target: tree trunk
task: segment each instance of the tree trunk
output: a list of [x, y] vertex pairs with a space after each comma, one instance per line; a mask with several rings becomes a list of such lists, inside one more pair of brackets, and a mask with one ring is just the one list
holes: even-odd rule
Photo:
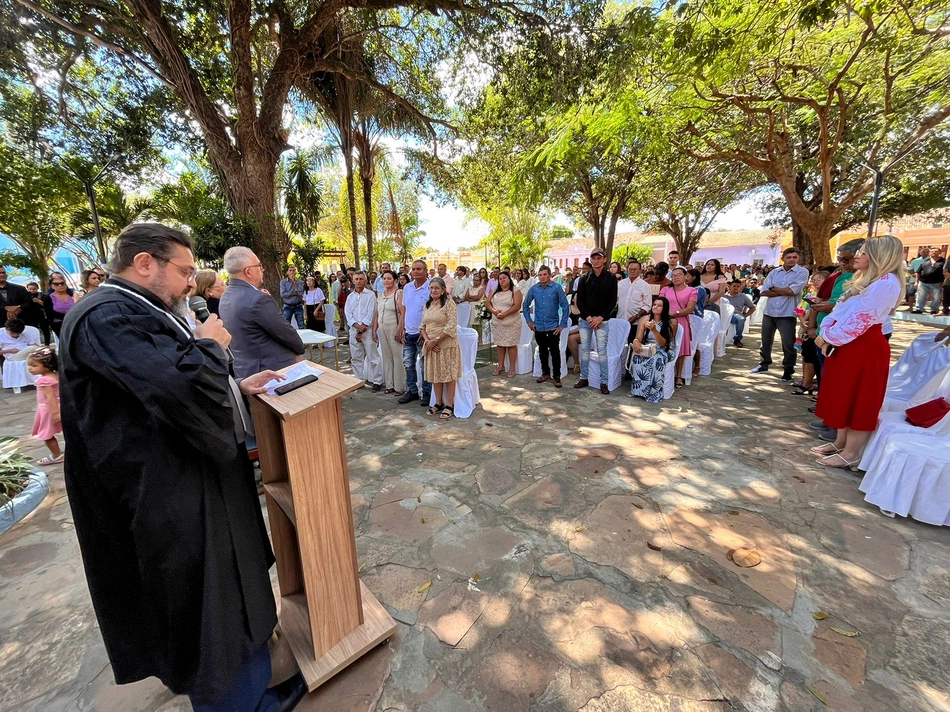
[[[800, 264], [807, 265], [814, 261], [814, 257], [811, 242], [805, 232], [796, 221], [792, 220], [792, 246], [800, 251]], [[816, 260], [815, 264], [819, 264]]]
[[353, 163], [352, 156], [350, 151], [344, 151], [344, 157], [346, 172], [346, 181], [349, 213], [354, 263], [357, 268], [360, 266], [359, 243], [356, 208], [355, 201], [355, 193]]
[[618, 207], [613, 210], [610, 220], [605, 242], [603, 246], [606, 254], [608, 262], [612, 260], [612, 255], [615, 238], [616, 228], [620, 215], [621, 209]]
[[373, 180], [367, 177], [361, 171], [361, 183], [363, 195], [363, 200], [367, 254], [367, 268], [371, 271], [374, 267], [373, 226], [373, 215], [372, 198]]
[[831, 254], [830, 243], [832, 236], [832, 229], [831, 225], [826, 226], [820, 225], [810, 233], [801, 230], [801, 234], [798, 238], [802, 244], [799, 248], [799, 243], [794, 241], [797, 224], [793, 222], [793, 243], [800, 252], [800, 259], [799, 264], [806, 266], [813, 262], [818, 266], [826, 266], [834, 264]]

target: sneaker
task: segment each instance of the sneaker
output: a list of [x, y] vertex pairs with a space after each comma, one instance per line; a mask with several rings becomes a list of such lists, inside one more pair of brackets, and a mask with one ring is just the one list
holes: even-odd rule
[[819, 433], [818, 438], [824, 441], [833, 442], [837, 439], [837, 429], [829, 429]]
[[782, 381], [786, 382], [790, 382], [794, 379], [792, 374], [783, 374], [781, 378]]
[[407, 391], [396, 401], [401, 404], [406, 404], [410, 402], [415, 400], [419, 400], [419, 395], [416, 393]]
[[911, 313], [914, 314], [923, 314], [923, 312], [914, 308], [915, 309], [911, 309]]
[[427, 407], [429, 404], [431, 397], [431, 392], [430, 394], [426, 394], [424, 393], [421, 398], [420, 406], [423, 407]]
[[381, 384], [373, 384], [371, 389], [374, 393], [378, 392], [383, 389], [382, 388]]
[[572, 386], [577, 389], [589, 387], [589, 383], [588, 379], [580, 379]]
[[830, 428], [821, 420], [816, 420], [808, 423], [808, 427], [814, 430], [819, 431], [829, 430]]
[[761, 364], [750, 370], [750, 373], [754, 374], [767, 372], [770, 368], [767, 366], [763, 366]]

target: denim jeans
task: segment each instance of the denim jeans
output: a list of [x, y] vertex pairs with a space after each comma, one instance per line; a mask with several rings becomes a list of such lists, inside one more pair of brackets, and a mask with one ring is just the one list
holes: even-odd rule
[[284, 319], [293, 326], [293, 319], [295, 316], [297, 323], [297, 328], [302, 329], [304, 328], [304, 311], [302, 303], [295, 305], [284, 305], [282, 311]]
[[918, 286], [917, 296], [915, 308], [919, 311], [923, 311], [927, 302], [930, 301], [931, 313], [937, 314], [940, 302], [942, 287], [941, 283], [933, 284], [928, 284], [921, 282]]
[[737, 313], [732, 316], [731, 322], [735, 327], [736, 330], [734, 338], [734, 342], [741, 341], [743, 335], [746, 318], [745, 317]]
[[192, 700], [194, 712], [276, 712], [280, 703], [277, 696], [267, 688], [272, 674], [270, 652], [266, 643], [255, 651], [236, 673], [231, 687], [220, 699], [212, 703], [200, 704]]
[[[592, 336], [596, 334], [596, 348], [600, 361], [602, 374], [606, 374], [607, 354], [608, 326], [607, 321], [602, 322], [601, 326], [595, 330], [590, 327], [586, 319], [582, 319], [578, 323], [581, 341], [580, 340], [579, 354], [581, 371], [580, 378], [587, 379], [588, 375]], [[605, 376], [602, 375], [603, 382], [606, 382]]]
[[403, 365], [406, 371], [407, 392], [419, 394], [423, 401], [428, 400], [431, 392], [431, 384], [423, 378], [420, 393], [416, 367], [417, 357], [421, 358], [422, 371], [424, 375], [424, 361], [422, 345], [420, 341], [420, 335], [406, 333], [403, 348]]

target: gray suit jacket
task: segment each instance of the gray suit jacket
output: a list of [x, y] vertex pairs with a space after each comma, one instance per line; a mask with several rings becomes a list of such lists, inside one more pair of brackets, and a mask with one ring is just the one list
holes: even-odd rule
[[220, 299], [219, 314], [226, 328], [232, 336], [230, 347], [234, 357], [233, 365], [235, 377], [241, 379], [267, 369], [280, 369], [293, 364], [296, 360], [296, 356], [304, 353], [305, 348], [299, 335], [283, 317], [274, 299], [258, 290], [246, 281], [234, 279], [230, 281], [229, 285]]

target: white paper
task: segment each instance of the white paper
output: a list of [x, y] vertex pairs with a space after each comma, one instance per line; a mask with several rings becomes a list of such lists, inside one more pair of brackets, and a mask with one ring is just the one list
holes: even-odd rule
[[306, 361], [301, 361], [283, 373], [286, 379], [282, 381], [274, 379], [266, 383], [264, 387], [267, 388], [267, 394], [272, 396], [276, 395], [275, 389], [280, 386], [295, 382], [311, 374], [318, 376], [324, 373], [324, 371], [313, 366]]

